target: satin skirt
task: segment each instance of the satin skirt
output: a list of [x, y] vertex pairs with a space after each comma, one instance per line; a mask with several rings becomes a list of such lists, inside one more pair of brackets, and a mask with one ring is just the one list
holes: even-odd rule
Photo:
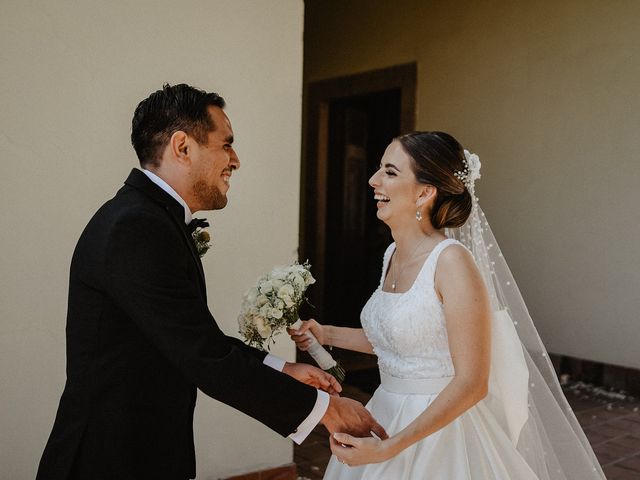
[[[417, 480], [421, 479], [438, 480], [539, 480], [487, 407], [481, 401], [445, 427], [411, 446], [387, 462], [351, 467], [343, 465], [332, 455], [324, 477], [327, 480]], [[381, 385], [366, 406], [391, 437], [402, 430], [425, 410], [452, 378], [424, 379], [400, 379], [381, 374]]]

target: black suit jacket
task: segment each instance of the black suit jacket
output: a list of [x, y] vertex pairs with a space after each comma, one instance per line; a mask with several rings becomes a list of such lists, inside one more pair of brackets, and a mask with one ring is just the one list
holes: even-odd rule
[[284, 436], [291, 434], [311, 411], [317, 398], [316, 390], [262, 364], [265, 354], [222, 332], [207, 307], [204, 273], [192, 240], [184, 223], [183, 207], [139, 171], [134, 169], [117, 195], [98, 210], [80, 237], [71, 262], [66, 336], [67, 340], [67, 379], [53, 428], [39, 466], [37, 480], [80, 479], [86, 480], [153, 479], [184, 479], [196, 477], [192, 423], [197, 387], [206, 394], [249, 415]]

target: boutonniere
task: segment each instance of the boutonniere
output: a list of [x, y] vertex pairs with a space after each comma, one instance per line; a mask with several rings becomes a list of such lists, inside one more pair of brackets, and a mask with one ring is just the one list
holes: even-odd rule
[[192, 238], [194, 242], [197, 252], [200, 258], [202, 258], [206, 252], [210, 249], [211, 245], [210, 243], [211, 239], [210, 235], [204, 228], [209, 226], [209, 224], [206, 220], [194, 218], [188, 226], [191, 232]]

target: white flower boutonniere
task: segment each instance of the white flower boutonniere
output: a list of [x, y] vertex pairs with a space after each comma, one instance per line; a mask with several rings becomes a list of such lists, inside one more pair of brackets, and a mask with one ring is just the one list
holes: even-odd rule
[[193, 240], [194, 240], [197, 252], [200, 258], [202, 258], [210, 248], [211, 246], [210, 242], [211, 238], [209, 233], [205, 230], [198, 228], [192, 234]]
[[194, 218], [189, 224], [188, 227], [195, 245], [199, 257], [202, 258], [206, 252], [210, 249], [211, 245], [210, 243], [211, 239], [210, 235], [204, 228], [209, 226], [209, 224], [206, 220]]

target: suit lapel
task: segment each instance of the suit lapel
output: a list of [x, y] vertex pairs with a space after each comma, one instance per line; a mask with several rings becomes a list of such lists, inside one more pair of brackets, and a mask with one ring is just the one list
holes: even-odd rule
[[[183, 220], [180, 225], [182, 227], [181, 230], [191, 252], [192, 256], [196, 263], [203, 287], [205, 284], [205, 279], [204, 272], [201, 260], [196, 248], [195, 243], [192, 236], [188, 231], [185, 225]], [[206, 298], [206, 289], [204, 289], [205, 296]]]
[[206, 285], [203, 267], [193, 239], [184, 222], [184, 207], [180, 204], [172, 197], [154, 183], [142, 172], [133, 168], [125, 183], [130, 186], [139, 190], [163, 207], [178, 229], [189, 250], [196, 265], [199, 276], [201, 289], [206, 300]]

